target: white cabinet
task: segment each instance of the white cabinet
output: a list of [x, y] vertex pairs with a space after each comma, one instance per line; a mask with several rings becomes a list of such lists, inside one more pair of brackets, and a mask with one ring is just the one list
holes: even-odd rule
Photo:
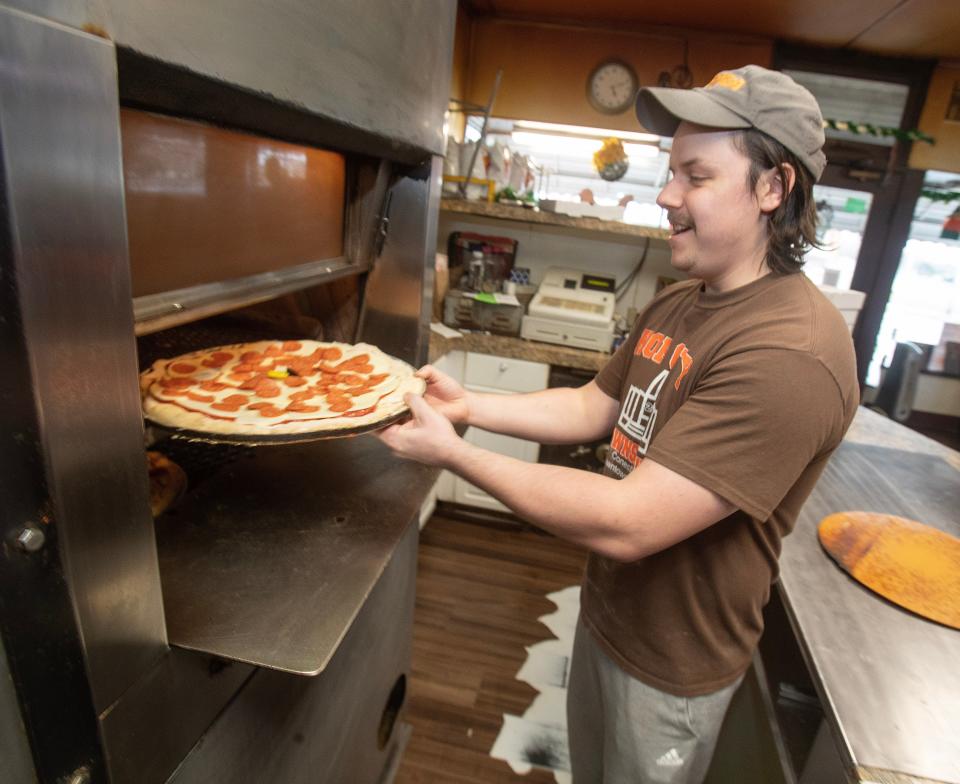
[[[463, 365], [463, 385], [471, 391], [499, 394], [537, 391], [547, 388], [549, 365], [489, 355], [467, 353]], [[539, 455], [539, 444], [521, 439], [488, 432], [470, 427], [464, 435], [466, 440], [482, 448], [529, 462], [536, 462]], [[501, 511], [509, 511], [507, 507], [475, 486], [458, 477], [452, 476], [453, 489], [452, 500], [461, 504]]]
[[[547, 388], [549, 365], [490, 355], [452, 351], [433, 363], [434, 367], [451, 376], [469, 390], [497, 394], [538, 391]], [[502, 511], [509, 511], [505, 506], [475, 486], [447, 471], [443, 471], [421, 509], [420, 524], [421, 529], [432, 513], [438, 500], [454, 502], [477, 507]], [[521, 439], [488, 432], [470, 427], [465, 434], [465, 439], [482, 448], [530, 462], [536, 462], [539, 456], [539, 444]]]
[[[450, 376], [462, 384], [464, 380], [464, 369], [466, 354], [462, 351], [452, 351], [432, 363], [434, 367]], [[454, 501], [454, 486], [455, 476], [448, 471], [443, 470], [438, 479], [428, 500], [431, 504], [430, 514], [437, 501]], [[420, 527], [422, 528], [427, 519], [421, 513]]]

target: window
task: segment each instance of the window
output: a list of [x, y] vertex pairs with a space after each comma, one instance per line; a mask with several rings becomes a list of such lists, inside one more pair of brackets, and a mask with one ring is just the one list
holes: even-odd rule
[[[960, 206], [960, 202], [947, 202], [921, 195], [915, 210], [910, 232], [880, 327], [875, 351], [869, 367], [866, 382], [871, 386], [879, 385], [882, 366], [888, 365], [897, 342], [910, 341], [929, 347], [931, 370], [955, 373], [952, 362], [944, 363], [947, 356], [953, 356], [960, 341], [960, 243], [955, 234], [945, 230], [945, 223]], [[951, 173], [929, 171], [924, 178], [924, 193], [932, 195], [960, 190], [960, 176]]]
[[[562, 201], [579, 201], [582, 189], [590, 189], [598, 205], [617, 205], [624, 196], [633, 196], [633, 201], [628, 204], [623, 217], [625, 222], [658, 227], [667, 227], [665, 214], [654, 202], [668, 175], [670, 140], [646, 133], [493, 118], [488, 123], [486, 141], [488, 147], [499, 143], [524, 156], [535, 164], [536, 180], [534, 195], [539, 199], [554, 199]], [[619, 181], [607, 182], [599, 177], [593, 164], [593, 153], [599, 149], [604, 139], [611, 137], [620, 138], [630, 162], [628, 171]], [[478, 140], [482, 118], [472, 117], [468, 121], [466, 141]]]

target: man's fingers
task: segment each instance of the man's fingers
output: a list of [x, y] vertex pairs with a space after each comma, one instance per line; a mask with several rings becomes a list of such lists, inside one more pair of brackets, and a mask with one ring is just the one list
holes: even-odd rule
[[397, 434], [400, 428], [399, 424], [394, 424], [373, 433], [376, 437], [388, 446], [392, 448], [395, 442]]
[[430, 420], [435, 414], [431, 406], [420, 396], [413, 393], [407, 393], [404, 398], [406, 403], [410, 409], [417, 424], [423, 424]]

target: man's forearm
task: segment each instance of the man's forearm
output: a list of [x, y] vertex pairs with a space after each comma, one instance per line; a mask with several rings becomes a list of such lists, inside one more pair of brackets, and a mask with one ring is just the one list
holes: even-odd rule
[[574, 388], [554, 388], [532, 393], [504, 395], [472, 392], [468, 393], [470, 415], [468, 424], [491, 431], [546, 444], [559, 443], [575, 443], [600, 438], [609, 433], [597, 412], [589, 408], [580, 389]]
[[581, 545], [593, 551], [618, 560], [631, 560], [641, 555], [637, 510], [622, 502], [620, 482], [612, 478], [585, 471], [557, 466], [526, 462], [479, 448], [463, 441], [462, 446], [452, 455], [447, 467], [495, 497], [524, 519], [560, 537]]

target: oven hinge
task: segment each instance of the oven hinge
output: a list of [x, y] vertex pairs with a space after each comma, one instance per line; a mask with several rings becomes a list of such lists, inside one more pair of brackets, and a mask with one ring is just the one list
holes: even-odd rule
[[388, 190], [385, 197], [383, 207], [376, 231], [374, 251], [374, 258], [378, 258], [381, 253], [389, 231], [390, 220], [389, 215], [392, 198], [392, 190]]

